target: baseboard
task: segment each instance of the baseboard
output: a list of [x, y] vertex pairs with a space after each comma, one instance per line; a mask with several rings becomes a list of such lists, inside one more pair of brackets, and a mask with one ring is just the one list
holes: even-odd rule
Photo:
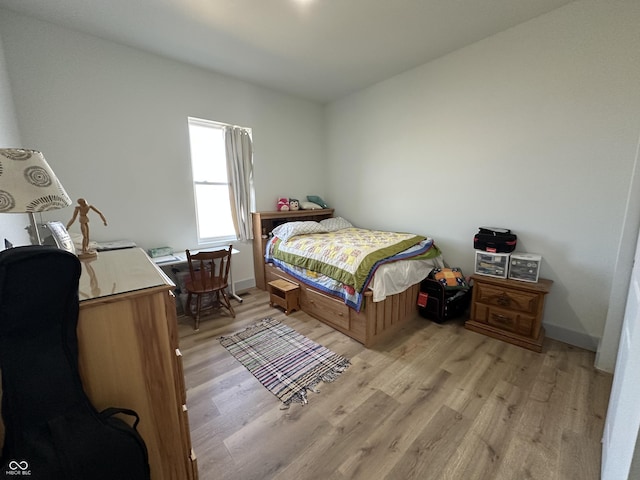
[[236, 293], [243, 293], [243, 292], [255, 287], [256, 283], [254, 278], [250, 278], [248, 279], [242, 280], [234, 282], [235, 283], [235, 287]]
[[555, 340], [561, 341], [565, 343], [591, 351], [596, 352], [598, 347], [599, 338], [591, 336], [585, 333], [577, 332], [555, 325], [544, 323], [544, 327], [546, 331], [546, 336]]

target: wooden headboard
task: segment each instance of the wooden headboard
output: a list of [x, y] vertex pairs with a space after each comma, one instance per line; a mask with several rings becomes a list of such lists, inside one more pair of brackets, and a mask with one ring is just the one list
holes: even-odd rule
[[266, 290], [264, 256], [267, 242], [271, 231], [280, 224], [293, 221], [320, 221], [332, 217], [335, 209], [318, 209], [314, 210], [281, 211], [259, 212], [252, 212], [254, 241], [253, 242], [254, 273], [257, 287]]

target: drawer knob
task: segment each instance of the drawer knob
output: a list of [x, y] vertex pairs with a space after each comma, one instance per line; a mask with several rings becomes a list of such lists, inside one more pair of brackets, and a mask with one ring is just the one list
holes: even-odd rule
[[495, 320], [502, 323], [509, 323], [510, 318], [504, 315], [498, 314], [492, 314], [492, 315], [494, 319]]
[[510, 298], [507, 294], [503, 293], [497, 298], [497, 303], [502, 306], [509, 306], [510, 302]]

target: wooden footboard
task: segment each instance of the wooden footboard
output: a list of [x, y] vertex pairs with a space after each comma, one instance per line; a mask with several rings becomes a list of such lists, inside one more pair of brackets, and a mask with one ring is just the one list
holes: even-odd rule
[[387, 337], [417, 315], [417, 307], [416, 303], [420, 286], [418, 282], [403, 292], [389, 297], [380, 302], [374, 302], [371, 292], [366, 293], [361, 310], [358, 312], [344, 304], [343, 300], [330, 296], [303, 283], [271, 264], [266, 264], [265, 269], [266, 283], [278, 279], [284, 279], [300, 286], [300, 304], [303, 311], [369, 347]]

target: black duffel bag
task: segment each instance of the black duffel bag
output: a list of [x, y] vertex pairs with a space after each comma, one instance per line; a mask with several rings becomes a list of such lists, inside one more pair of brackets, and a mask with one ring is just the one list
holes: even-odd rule
[[509, 253], [515, 250], [517, 242], [517, 236], [508, 229], [492, 227], [480, 227], [478, 232], [474, 237], [474, 249], [495, 253]]
[[437, 323], [441, 323], [447, 320], [458, 317], [464, 314], [470, 305], [471, 295], [471, 287], [467, 282], [459, 268], [436, 268], [421, 282], [420, 291], [418, 298], [418, 308], [420, 315]]

